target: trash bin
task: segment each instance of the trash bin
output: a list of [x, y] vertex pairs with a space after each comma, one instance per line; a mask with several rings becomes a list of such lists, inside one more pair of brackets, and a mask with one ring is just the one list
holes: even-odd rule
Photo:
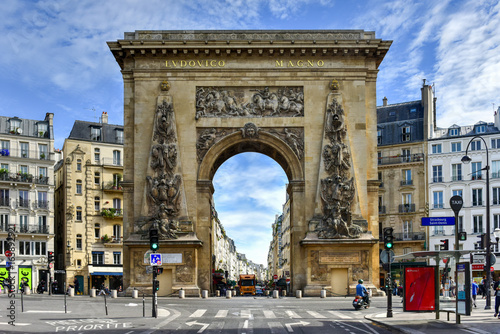
[[117, 290], [111, 290], [111, 298], [117, 298]]
[[132, 298], [138, 298], [138, 295], [139, 291], [135, 289], [132, 291]]
[[94, 288], [90, 289], [90, 297], [93, 298], [91, 297], [96, 297], [96, 289], [92, 289]]

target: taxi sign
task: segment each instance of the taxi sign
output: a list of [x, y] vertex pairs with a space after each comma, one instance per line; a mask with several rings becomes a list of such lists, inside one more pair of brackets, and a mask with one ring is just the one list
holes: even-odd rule
[[162, 265], [162, 258], [160, 253], [151, 253], [150, 256], [150, 262], [151, 266], [158, 266]]

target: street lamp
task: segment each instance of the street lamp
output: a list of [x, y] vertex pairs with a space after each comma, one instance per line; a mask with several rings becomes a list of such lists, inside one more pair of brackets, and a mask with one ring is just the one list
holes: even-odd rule
[[488, 149], [487, 144], [483, 137], [476, 135], [470, 140], [468, 144], [465, 152], [465, 156], [461, 159], [462, 163], [466, 164], [470, 163], [472, 159], [467, 155], [468, 150], [471, 143], [476, 139], [481, 139], [485, 145], [486, 153], [486, 166], [480, 170], [486, 170], [486, 241], [486, 245], [482, 245], [486, 248], [486, 265], [485, 263], [486, 271], [486, 304], [485, 309], [491, 309], [491, 269], [491, 235], [490, 212], [490, 201], [489, 178], [489, 171], [490, 167], [489, 164]]

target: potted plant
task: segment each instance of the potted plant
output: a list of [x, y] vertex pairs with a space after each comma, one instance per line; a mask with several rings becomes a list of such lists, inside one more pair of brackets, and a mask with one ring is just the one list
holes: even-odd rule
[[39, 131], [39, 137], [44, 137], [45, 133], [44, 131]]
[[46, 155], [43, 153], [40, 154], [40, 159], [45, 159]]
[[102, 242], [105, 243], [112, 241], [112, 237], [111, 239], [106, 233], [103, 237], [101, 237]]

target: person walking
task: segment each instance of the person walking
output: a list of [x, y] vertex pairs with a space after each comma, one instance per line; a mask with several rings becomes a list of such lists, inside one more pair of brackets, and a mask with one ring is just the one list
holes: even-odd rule
[[479, 287], [477, 283], [474, 281], [472, 281], [472, 294], [473, 306], [476, 307], [477, 307], [476, 302], [477, 295]]
[[486, 297], [486, 291], [487, 293], [486, 284], [486, 276], [483, 276], [482, 281], [481, 279], [482, 292], [481, 290], [482, 294], [482, 299], [485, 299]]
[[500, 303], [500, 276], [499, 276], [494, 284], [493, 288], [494, 292], [495, 300], [495, 312], [494, 317], [498, 317], [500, 319], [499, 311]]

